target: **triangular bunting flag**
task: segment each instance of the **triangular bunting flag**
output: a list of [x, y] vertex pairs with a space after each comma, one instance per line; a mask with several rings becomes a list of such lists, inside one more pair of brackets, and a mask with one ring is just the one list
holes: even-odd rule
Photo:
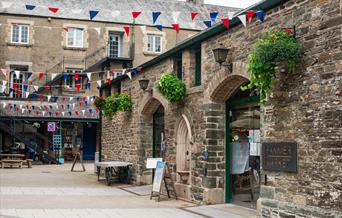
[[27, 73], [27, 79], [29, 79], [32, 75], [33, 73], [29, 71]]
[[132, 12], [133, 19], [136, 19], [141, 13], [142, 12], [138, 12], [134, 11], [136, 12]]
[[203, 22], [206, 26], [208, 28], [212, 27], [211, 26], [211, 21], [203, 21]]
[[126, 36], [129, 36], [130, 28], [129, 26], [124, 26], [123, 28], [126, 34]]
[[249, 23], [251, 23], [254, 15], [256, 12], [254, 10], [250, 10], [246, 12], [246, 15]]
[[44, 90], [49, 91], [51, 87], [47, 85], [43, 87], [46, 89]]
[[217, 16], [218, 16], [218, 12], [210, 12], [210, 18], [213, 23], [216, 22]]
[[77, 83], [79, 84], [75, 84], [75, 86], [78, 92], [80, 91], [81, 85], [82, 84]]
[[163, 25], [156, 25], [155, 27], [160, 31], [164, 30], [163, 29]]
[[51, 98], [51, 95], [48, 95], [47, 98], [49, 102]]
[[42, 114], [44, 117], [46, 112], [44, 110], [43, 112], [42, 110]]
[[108, 85], [110, 85], [111, 81], [110, 77], [109, 79], [108, 77], [107, 80]]
[[88, 80], [91, 81], [91, 77], [92, 73], [90, 72], [88, 72], [87, 75]]
[[131, 71], [130, 71], [126, 73], [128, 74], [127, 75], [130, 79], [131, 81], [132, 77]]
[[38, 91], [39, 87], [37, 86], [33, 86], [34, 90], [37, 91]]
[[43, 78], [45, 74], [46, 73], [40, 72], [39, 75], [39, 79]]
[[176, 31], [178, 34], [179, 30], [179, 24], [172, 24], [172, 26]]
[[50, 7], [48, 8], [50, 12], [55, 13], [57, 13], [59, 9], [60, 8], [56, 8]]
[[178, 23], [178, 19], [180, 15], [180, 12], [178, 11], [174, 11], [176, 12], [172, 12], [172, 15], [174, 23]]
[[191, 18], [193, 22], [195, 18], [199, 13], [197, 12], [191, 12]]
[[52, 73], [51, 76], [51, 80], [55, 80], [54, 79], [57, 75], [57, 73]]
[[69, 97], [69, 101], [72, 101], [73, 99], [73, 97]]
[[79, 78], [79, 73], [75, 73], [74, 76], [75, 80], [77, 81]]
[[152, 12], [153, 24], [155, 24], [155, 23], [160, 15], [161, 15], [161, 12]]
[[65, 27], [62, 29], [66, 32], [68, 32], [70, 30], [66, 27]]
[[239, 15], [238, 17], [244, 26], [246, 27], [246, 15], [245, 14], [243, 15]]
[[265, 17], [265, 16], [263, 11], [258, 11], [257, 10], [256, 15], [261, 22], [263, 22]]
[[67, 81], [69, 75], [68, 74], [64, 74], [63, 77], [64, 80]]
[[85, 115], [85, 110], [82, 110], [82, 114]]
[[28, 10], [32, 10], [37, 6], [33, 5], [25, 5], [26, 9]]
[[19, 79], [20, 75], [20, 71], [14, 71], [16, 78]]
[[7, 71], [8, 73], [7, 69], [1, 69], [1, 71], [6, 78], [7, 76]]
[[222, 18], [221, 20], [224, 25], [228, 30], [229, 28], [229, 18]]
[[18, 86], [18, 83], [13, 83], [13, 89], [16, 90]]
[[62, 116], [65, 116], [65, 112], [64, 111], [60, 113], [62, 113]]
[[90, 10], [89, 12], [90, 20], [93, 20], [94, 17], [98, 15], [97, 14], [100, 12], [98, 11], [96, 11]]
[[25, 92], [25, 97], [28, 98], [30, 93], [31, 92]]
[[97, 83], [99, 87], [101, 87], [102, 81], [100, 80], [98, 80]]
[[23, 87], [24, 91], [26, 92], [28, 88], [28, 84], [24, 84]]

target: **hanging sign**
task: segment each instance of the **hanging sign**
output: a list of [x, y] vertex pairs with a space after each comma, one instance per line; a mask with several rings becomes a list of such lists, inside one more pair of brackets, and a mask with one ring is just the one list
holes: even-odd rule
[[156, 171], [155, 169], [153, 184], [152, 188], [152, 192], [160, 192], [161, 188], [162, 180], [163, 180], [164, 172], [165, 163], [161, 161], [158, 161], [156, 167]]
[[283, 142], [277, 142], [273, 143], [262, 143], [262, 166], [264, 170], [274, 171], [281, 172], [297, 172], [297, 144], [295, 143]]
[[56, 130], [56, 123], [54, 122], [48, 122], [47, 128], [48, 132], [55, 132]]

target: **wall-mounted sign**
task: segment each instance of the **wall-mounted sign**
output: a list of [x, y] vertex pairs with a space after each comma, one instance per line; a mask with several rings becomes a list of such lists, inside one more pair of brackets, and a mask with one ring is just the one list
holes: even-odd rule
[[55, 132], [56, 128], [56, 123], [54, 122], [48, 122], [47, 128], [48, 132]]
[[275, 142], [273, 143], [262, 143], [262, 166], [264, 170], [283, 172], [297, 172], [297, 144], [295, 143], [281, 142]]

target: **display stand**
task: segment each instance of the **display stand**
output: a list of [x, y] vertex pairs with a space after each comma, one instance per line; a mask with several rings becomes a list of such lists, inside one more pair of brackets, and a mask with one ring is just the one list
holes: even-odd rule
[[[83, 152], [77, 152], [75, 155], [73, 163], [71, 170], [71, 172], [85, 172], [86, 170], [83, 163], [83, 158], [81, 153]], [[78, 158], [80, 162], [83, 169], [84, 170], [79, 171], [75, 171], [74, 168], [75, 165], [77, 161]]]
[[160, 201], [160, 197], [162, 194], [162, 183], [164, 184], [167, 194], [168, 198], [171, 198], [171, 194], [177, 201], [177, 196], [175, 190], [174, 182], [171, 175], [170, 171], [169, 166], [166, 162], [158, 161], [157, 164], [155, 172], [154, 177], [151, 194], [150, 199], [154, 197], [158, 197], [158, 201]]

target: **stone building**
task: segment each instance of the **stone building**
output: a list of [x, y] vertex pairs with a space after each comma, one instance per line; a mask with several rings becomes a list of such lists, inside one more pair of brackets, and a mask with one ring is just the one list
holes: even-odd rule
[[[165, 160], [172, 165], [178, 193], [182, 198], [207, 204], [230, 202], [257, 208], [260, 217], [340, 217], [342, 213], [342, 187], [341, 106], [341, 2], [334, 0], [275, 0], [261, 2], [236, 14], [230, 22], [229, 31], [224, 25], [219, 24], [194, 36], [155, 58], [140, 65], [141, 72], [131, 79], [123, 76], [112, 82], [110, 88], [132, 95], [133, 107], [132, 112], [120, 112], [109, 119], [103, 117], [102, 130], [102, 154], [104, 159], [129, 161], [134, 163], [135, 177], [135, 184], [151, 183], [152, 171], [146, 168], [146, 159], [150, 157], [160, 157], [160, 144], [162, 140], [166, 142]], [[266, 105], [259, 105], [252, 93], [240, 91], [240, 87], [248, 83], [247, 56], [258, 38], [271, 29], [282, 29], [291, 28], [302, 49], [301, 60], [292, 74], [277, 71], [277, 84], [271, 88], [271, 94]], [[291, 164], [295, 164], [296, 172], [278, 172], [274, 170], [260, 169], [263, 156], [258, 145], [272, 142], [281, 147], [282, 142], [294, 144], [298, 147], [293, 150], [297, 155]], [[174, 104], [167, 101], [155, 87], [163, 73], [173, 73], [183, 80], [186, 86], [186, 97], [182, 103]], [[243, 148], [247, 142], [251, 147], [254, 142], [254, 155], [250, 153], [248, 159], [255, 175], [248, 178], [258, 178], [261, 184], [252, 189], [253, 197], [249, 191], [239, 191], [237, 185], [241, 174], [233, 172], [241, 161], [237, 152], [245, 152]], [[236, 17], [250, 10], [262, 10], [266, 13], [265, 21], [261, 22], [255, 18], [245, 28]], [[215, 62], [213, 50], [222, 44], [229, 49], [228, 57], [222, 65]], [[150, 80], [149, 87], [144, 91], [139, 88], [139, 81], [144, 77]]]
[[[130, 1], [123, 0], [112, 2], [105, 0], [98, 1], [86, 0], [62, 1], [34, 0], [29, 2], [22, 0], [16, 1], [0, 1], [0, 69], [4, 69], [8, 72], [6, 76], [0, 72], [0, 101], [1, 107], [0, 111], [2, 126], [0, 133], [0, 150], [7, 149], [19, 141], [29, 144], [35, 133], [44, 141], [45, 149], [51, 144], [52, 137], [46, 131], [46, 121], [56, 121], [65, 124], [61, 128], [66, 129], [63, 144], [71, 146], [82, 143], [91, 145], [88, 151], [89, 158], [94, 160], [94, 153], [99, 145], [97, 133], [98, 114], [94, 115], [95, 108], [85, 108], [85, 105], [90, 105], [92, 96], [98, 95], [97, 81], [101, 79], [104, 84], [106, 76], [100, 77], [99, 71], [106, 73], [110, 70], [121, 73], [126, 69], [131, 68], [149, 60], [161, 53], [173, 47], [178, 43], [201, 30], [205, 27], [201, 20], [212, 11], [217, 11], [223, 14], [236, 11], [238, 9], [204, 4], [200, 1], [171, 3], [165, 5], [165, 1], [157, 0], [153, 2], [153, 8], [151, 1], [138, 0]], [[178, 34], [172, 27], [172, 12], [179, 12], [180, 30]], [[156, 24], [164, 26], [162, 30], [158, 30], [152, 22], [152, 11], [160, 11], [161, 15]], [[195, 9], [200, 13], [198, 21], [191, 22], [190, 12]], [[29, 127], [35, 122], [39, 122], [44, 130], [39, 132]], [[89, 10], [99, 10], [97, 16], [91, 20], [89, 16]], [[133, 22], [132, 11], [142, 11], [141, 15]], [[64, 108], [73, 107], [73, 112], [85, 115], [72, 114], [68, 115], [71, 111]], [[64, 104], [61, 96], [72, 99]], [[91, 79], [87, 78], [86, 72], [97, 72], [92, 74]], [[44, 102], [40, 103], [38, 95], [44, 95]], [[29, 97], [23, 89], [24, 85], [28, 86]], [[87, 130], [91, 133], [92, 137], [86, 140]], [[20, 107], [20, 113], [23, 108], [25, 112], [18, 114], [16, 106]], [[125, 33], [124, 27], [129, 27], [129, 34]], [[59, 100], [55, 102], [53, 96], [60, 96]], [[91, 88], [87, 89], [87, 82], [91, 82]], [[80, 79], [75, 79], [75, 74], [79, 74]], [[43, 78], [39, 77], [39, 72], [43, 72]], [[25, 137], [17, 137], [21, 132]], [[79, 100], [85, 96], [88, 100]], [[33, 72], [31, 76], [27, 76], [29, 72]], [[47, 108], [44, 114], [40, 113]], [[3, 81], [7, 82], [5, 87]], [[10, 91], [15, 88], [15, 92]]]

